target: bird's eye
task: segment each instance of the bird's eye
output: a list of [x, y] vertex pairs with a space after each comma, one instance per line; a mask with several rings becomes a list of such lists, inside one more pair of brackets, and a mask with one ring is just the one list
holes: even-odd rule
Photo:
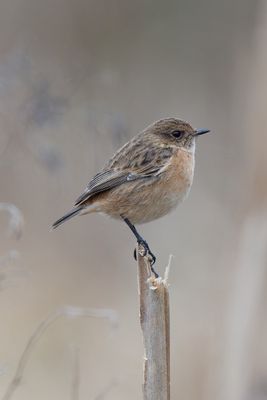
[[172, 136], [173, 136], [177, 139], [181, 138], [183, 135], [183, 131], [174, 131], [173, 133], [172, 131]]

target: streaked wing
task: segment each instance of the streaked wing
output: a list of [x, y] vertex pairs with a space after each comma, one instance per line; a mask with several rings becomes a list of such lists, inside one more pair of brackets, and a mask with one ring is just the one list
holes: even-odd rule
[[128, 172], [116, 171], [112, 170], [108, 170], [99, 173], [91, 180], [85, 191], [75, 202], [75, 206], [79, 205], [87, 200], [94, 195], [113, 188], [127, 181]]
[[172, 155], [172, 149], [166, 152], [165, 150], [158, 152], [151, 152], [151, 148], [145, 154], [141, 152], [136, 153], [136, 157], [129, 158], [125, 157], [124, 163], [119, 163], [116, 165], [107, 165], [105, 169], [96, 175], [89, 183], [85, 191], [76, 201], [75, 206], [80, 205], [88, 200], [93, 196], [100, 193], [114, 188], [124, 183], [140, 179], [145, 179], [158, 176], [163, 168], [164, 168], [169, 161]]
[[151, 175], [155, 175], [159, 170], [159, 168], [152, 167], [150, 171], [148, 170], [144, 171], [144, 173], [140, 174], [118, 171], [110, 170], [101, 172], [95, 176], [89, 184], [85, 191], [75, 202], [75, 206], [79, 205], [86, 201], [94, 195], [109, 190], [118, 186], [124, 183], [132, 181], [139, 179], [143, 179], [151, 177]]

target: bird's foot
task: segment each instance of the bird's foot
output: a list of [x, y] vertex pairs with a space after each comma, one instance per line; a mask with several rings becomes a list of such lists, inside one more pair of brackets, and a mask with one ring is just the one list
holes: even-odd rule
[[[146, 241], [142, 239], [143, 240], [138, 240], [138, 245], [140, 245], [144, 248], [144, 252], [143, 256], [147, 256], [150, 258], [151, 264], [151, 270], [157, 279], [159, 277], [158, 273], [154, 270], [153, 265], [154, 265], [156, 261], [156, 257], [155, 256], [150, 249], [147, 242]], [[136, 249], [134, 251], [134, 256], [135, 260], [137, 260], [137, 256]]]

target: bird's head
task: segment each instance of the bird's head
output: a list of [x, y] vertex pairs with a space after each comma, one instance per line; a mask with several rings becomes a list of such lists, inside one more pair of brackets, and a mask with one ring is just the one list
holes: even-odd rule
[[188, 123], [182, 120], [174, 118], [168, 118], [157, 121], [148, 127], [150, 133], [157, 136], [160, 141], [167, 145], [171, 145], [183, 148], [187, 150], [194, 150], [195, 146], [195, 139], [199, 136], [209, 132], [211, 132], [207, 129], [195, 129]]

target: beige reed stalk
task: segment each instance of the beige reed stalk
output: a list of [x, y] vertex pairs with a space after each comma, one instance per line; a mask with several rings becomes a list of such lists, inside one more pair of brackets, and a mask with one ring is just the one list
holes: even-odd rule
[[144, 367], [143, 390], [143, 400], [170, 400], [170, 335], [169, 312], [169, 297], [167, 281], [169, 266], [166, 269], [164, 280], [163, 278], [155, 278], [152, 272], [149, 257], [143, 256], [144, 252], [143, 246], [139, 245], [137, 250], [138, 256], [138, 275], [139, 289], [140, 311], [140, 321], [143, 335], [144, 349]]

